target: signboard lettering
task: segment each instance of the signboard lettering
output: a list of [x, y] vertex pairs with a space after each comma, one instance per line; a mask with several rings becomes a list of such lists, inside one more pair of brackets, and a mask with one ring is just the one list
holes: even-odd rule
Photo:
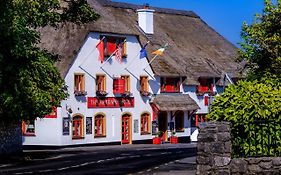
[[121, 108], [119, 107], [126, 108], [133, 108], [134, 106], [134, 97], [110, 97], [102, 98], [92, 97], [88, 97], [87, 102], [88, 108]]

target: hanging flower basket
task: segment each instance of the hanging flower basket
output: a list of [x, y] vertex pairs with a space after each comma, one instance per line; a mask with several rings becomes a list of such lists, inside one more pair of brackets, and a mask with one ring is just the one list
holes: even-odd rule
[[74, 93], [75, 96], [83, 96], [87, 95], [87, 92], [85, 91], [81, 91], [75, 90]]
[[124, 91], [126, 92], [122, 93], [123, 98], [124, 97], [128, 97], [132, 96], [132, 93], [129, 91]]
[[98, 96], [102, 96], [103, 97], [107, 95], [108, 93], [105, 91], [96, 91], [96, 95]]
[[150, 92], [146, 91], [140, 91], [140, 93], [142, 96], [146, 96], [147, 97], [152, 95]]

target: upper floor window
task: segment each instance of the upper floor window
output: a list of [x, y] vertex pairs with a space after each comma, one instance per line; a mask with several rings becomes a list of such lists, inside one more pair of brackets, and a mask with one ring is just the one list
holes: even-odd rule
[[162, 77], [161, 80], [161, 92], [180, 92], [180, 78], [170, 78]]
[[26, 136], [35, 136], [35, 120], [29, 120], [25, 121], [22, 121], [22, 134]]
[[121, 75], [121, 79], [124, 79], [124, 88], [125, 92], [130, 92], [130, 76], [126, 75], [122, 76]]
[[118, 93], [121, 94], [130, 95], [130, 76], [124, 75], [125, 76], [121, 76], [121, 78], [117, 78], [113, 80], [113, 93], [118, 94]]
[[84, 74], [75, 74], [74, 77], [74, 94], [77, 95], [86, 95], [85, 86], [85, 78]]
[[126, 55], [126, 39], [121, 37], [105, 36], [104, 41], [105, 56], [109, 56], [113, 54], [120, 44], [122, 44], [122, 56], [125, 57]]
[[140, 79], [140, 91], [144, 91], [148, 92], [149, 91], [149, 87], [148, 78], [147, 76], [141, 76]]
[[106, 76], [104, 75], [97, 75], [96, 78], [96, 94], [100, 96], [107, 95], [106, 88]]
[[214, 88], [213, 79], [211, 78], [199, 78], [199, 82], [200, 84], [201, 85], [197, 86], [197, 93], [202, 93], [213, 92], [213, 86]]

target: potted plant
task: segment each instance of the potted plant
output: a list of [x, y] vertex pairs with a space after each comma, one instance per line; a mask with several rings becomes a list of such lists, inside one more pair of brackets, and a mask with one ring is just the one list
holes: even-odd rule
[[158, 131], [153, 139], [153, 144], [161, 144], [161, 137], [163, 133], [162, 131]]
[[170, 143], [173, 144], [177, 144], [178, 142], [178, 138], [175, 134], [177, 133], [174, 131], [172, 131], [171, 135], [169, 139], [170, 139]]
[[108, 93], [105, 91], [101, 90], [97, 90], [96, 93], [97, 96], [99, 96], [103, 97], [107, 95]]

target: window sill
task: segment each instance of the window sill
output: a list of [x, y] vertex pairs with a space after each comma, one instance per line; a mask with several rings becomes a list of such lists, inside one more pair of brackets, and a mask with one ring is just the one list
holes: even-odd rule
[[176, 130], [176, 132], [183, 133], [185, 131], [183, 130]]
[[148, 132], [141, 132], [141, 135], [150, 135], [152, 133]]
[[84, 137], [74, 137], [71, 139], [75, 140], [84, 139]]
[[95, 135], [94, 138], [105, 138], [107, 136], [105, 135]]
[[33, 133], [24, 133], [23, 136], [28, 136], [33, 137], [37, 136]]
[[179, 91], [161, 91], [161, 93], [182, 93]]

